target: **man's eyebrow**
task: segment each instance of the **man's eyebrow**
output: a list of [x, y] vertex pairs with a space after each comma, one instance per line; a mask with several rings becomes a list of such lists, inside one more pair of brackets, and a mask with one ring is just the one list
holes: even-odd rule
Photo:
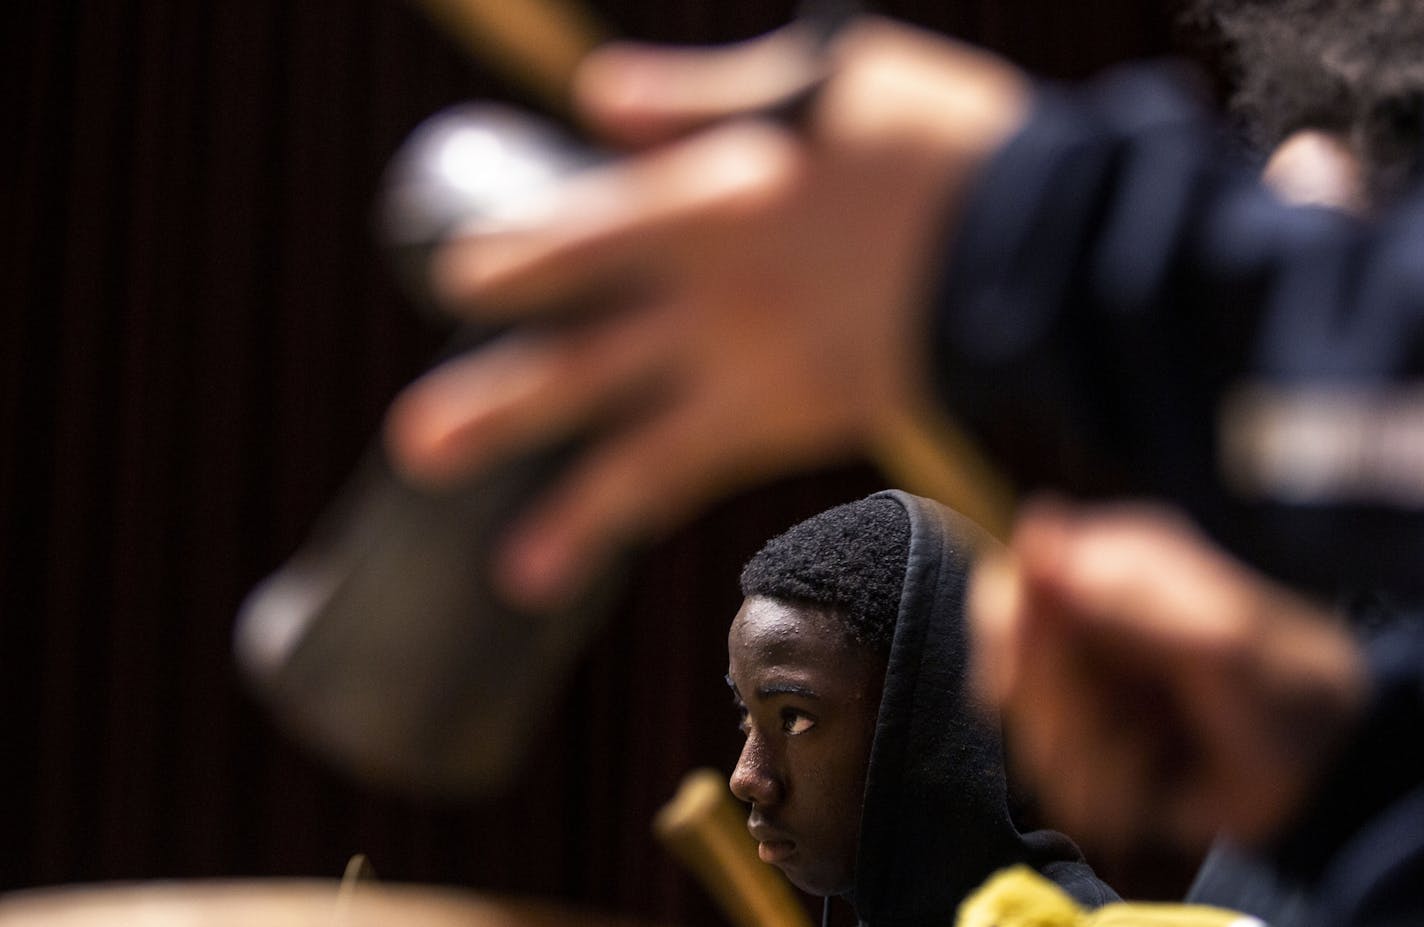
[[820, 697], [816, 691], [810, 687], [801, 684], [787, 682], [783, 683], [771, 683], [758, 687], [757, 694], [758, 698], [765, 699], [780, 695], [791, 695], [809, 699], [819, 699]]
[[[804, 685], [789, 682], [777, 683], [764, 684], [756, 689], [756, 696], [760, 699], [765, 699], [780, 695], [791, 695], [809, 699], [817, 699], [821, 698], [814, 689]], [[741, 699], [741, 694], [729, 673], [724, 675], [724, 680], [736, 698]]]

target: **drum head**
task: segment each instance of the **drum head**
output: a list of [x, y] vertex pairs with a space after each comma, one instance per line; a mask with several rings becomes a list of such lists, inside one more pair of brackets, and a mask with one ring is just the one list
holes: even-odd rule
[[547, 927], [588, 924], [594, 927], [638, 927], [639, 921], [600, 915], [547, 902], [501, 898], [451, 888], [372, 882], [350, 885], [331, 880], [236, 880], [232, 881], [184, 881], [86, 885], [26, 890], [0, 896], [0, 927], [235, 927]]

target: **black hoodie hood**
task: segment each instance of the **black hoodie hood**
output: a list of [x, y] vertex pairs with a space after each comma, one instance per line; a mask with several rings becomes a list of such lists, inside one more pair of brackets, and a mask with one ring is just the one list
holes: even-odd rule
[[999, 737], [988, 713], [975, 703], [968, 689], [968, 643], [964, 612], [967, 582], [974, 546], [993, 542], [977, 526], [936, 502], [898, 491], [877, 494], [894, 498], [905, 507], [912, 527], [907, 568], [868, 771], [852, 902], [862, 923], [874, 927], [951, 926], [958, 904], [996, 870], [1024, 862], [1060, 885], [1083, 904], [1094, 907], [1118, 898], [1107, 885], [1097, 879], [1069, 838], [1052, 831], [1020, 832], [1012, 821]]

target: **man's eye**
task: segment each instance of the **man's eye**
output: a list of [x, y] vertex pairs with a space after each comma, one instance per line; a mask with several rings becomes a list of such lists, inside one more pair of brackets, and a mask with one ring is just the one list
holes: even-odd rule
[[782, 713], [782, 728], [788, 735], [796, 735], [806, 732], [815, 726], [816, 721], [808, 715], [794, 710], [788, 709]]

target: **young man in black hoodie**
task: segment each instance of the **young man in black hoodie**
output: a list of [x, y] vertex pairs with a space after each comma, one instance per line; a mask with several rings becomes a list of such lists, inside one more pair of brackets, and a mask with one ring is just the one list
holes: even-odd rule
[[1113, 890], [1096, 878], [1070, 839], [1051, 831], [1020, 832], [1012, 819], [998, 733], [968, 690], [964, 603], [972, 551], [987, 540], [972, 523], [932, 501], [892, 490], [828, 510], [773, 538], [746, 566], [740, 579], [745, 600], [729, 630], [729, 682], [741, 713], [746, 742], [731, 778], [732, 791], [751, 806], [748, 824], [763, 860], [780, 868], [797, 886], [813, 895], [846, 897], [863, 925], [950, 925], [959, 903], [994, 871], [1016, 863], [1028, 863], [1090, 908], [1117, 899]]

